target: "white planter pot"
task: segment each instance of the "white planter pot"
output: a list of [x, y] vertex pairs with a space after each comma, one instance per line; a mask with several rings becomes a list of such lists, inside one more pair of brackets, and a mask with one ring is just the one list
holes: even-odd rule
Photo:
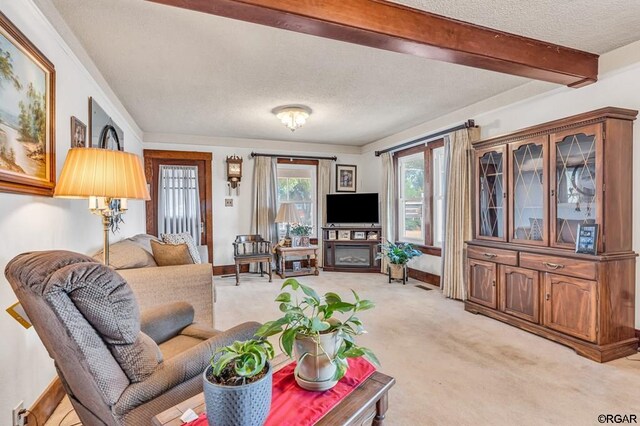
[[297, 336], [294, 343], [294, 352], [297, 362], [295, 373], [295, 378], [298, 384], [305, 389], [315, 391], [323, 391], [332, 388], [338, 382], [332, 379], [336, 372], [336, 367], [332, 361], [335, 355], [342, 344], [342, 339], [337, 336], [337, 332], [322, 334], [318, 338], [313, 338], [301, 335]]

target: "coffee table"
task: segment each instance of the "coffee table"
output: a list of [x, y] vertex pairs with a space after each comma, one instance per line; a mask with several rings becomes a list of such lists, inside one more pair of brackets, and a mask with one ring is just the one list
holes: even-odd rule
[[[388, 406], [388, 391], [395, 383], [395, 379], [380, 372], [376, 371], [315, 424], [320, 426], [353, 425], [371, 424], [375, 426], [383, 426]], [[202, 413], [205, 409], [204, 395], [201, 393], [164, 411], [153, 418], [152, 422], [153, 426], [179, 426], [183, 425], [180, 417], [189, 407], [198, 414]], [[279, 370], [292, 361], [283, 354], [279, 354], [272, 362], [274, 372]]]

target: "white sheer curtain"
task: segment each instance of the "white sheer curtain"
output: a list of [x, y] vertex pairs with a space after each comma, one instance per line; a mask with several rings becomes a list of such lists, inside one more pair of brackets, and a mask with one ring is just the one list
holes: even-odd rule
[[[264, 239], [270, 241], [274, 246], [278, 239], [277, 226], [274, 221], [277, 213], [277, 158], [258, 156], [254, 158], [255, 163], [254, 168], [253, 200], [254, 198], [253, 221], [255, 233], [261, 235]], [[254, 273], [257, 269], [257, 264], [252, 264], [249, 269]]]
[[317, 183], [318, 197], [317, 203], [318, 219], [317, 231], [318, 239], [318, 255], [319, 257], [318, 262], [319, 266], [323, 266], [323, 236], [321, 227], [326, 225], [326, 195], [331, 191], [331, 172], [333, 168], [332, 160], [319, 160], [318, 169], [318, 179]]
[[159, 170], [158, 225], [158, 235], [165, 233], [189, 233], [197, 245], [201, 245], [201, 232], [202, 228], [198, 179], [198, 168], [194, 166], [160, 165]]
[[[382, 179], [381, 210], [382, 240], [384, 242], [388, 241], [395, 242], [395, 210], [396, 206], [395, 185], [395, 176], [393, 154], [389, 152], [381, 154], [382, 166]], [[381, 262], [381, 273], [387, 273], [387, 262], [384, 256]]]
[[462, 300], [466, 300], [465, 249], [465, 241], [472, 239], [472, 192], [471, 188], [473, 160], [473, 148], [471, 142], [478, 139], [480, 132], [478, 128], [460, 130], [452, 133], [445, 137], [446, 169], [446, 180], [444, 237], [442, 252], [443, 261], [442, 266], [442, 291], [446, 297]]

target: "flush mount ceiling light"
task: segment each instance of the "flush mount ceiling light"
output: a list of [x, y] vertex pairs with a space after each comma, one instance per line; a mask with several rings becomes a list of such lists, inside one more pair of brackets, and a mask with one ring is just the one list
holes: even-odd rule
[[288, 128], [293, 132], [304, 125], [312, 112], [310, 108], [302, 105], [288, 105], [278, 107], [272, 110], [272, 113]]

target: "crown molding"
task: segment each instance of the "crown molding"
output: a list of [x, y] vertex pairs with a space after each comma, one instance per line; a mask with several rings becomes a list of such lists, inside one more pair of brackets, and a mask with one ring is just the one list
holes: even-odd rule
[[318, 143], [298, 142], [261, 139], [254, 139], [223, 137], [218, 137], [195, 135], [156, 133], [145, 132], [143, 138], [143, 145], [156, 144], [169, 144], [177, 146], [184, 145], [213, 146], [211, 147], [232, 147], [258, 149], [278, 150], [296, 152], [330, 153], [353, 154], [362, 154], [361, 146], [342, 145]]

